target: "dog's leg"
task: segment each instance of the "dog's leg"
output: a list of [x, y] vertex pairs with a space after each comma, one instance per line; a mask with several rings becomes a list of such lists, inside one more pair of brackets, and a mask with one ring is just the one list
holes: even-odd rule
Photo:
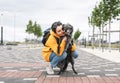
[[62, 66], [64, 67], [61, 67], [59, 73], [58, 71], [58, 75], [59, 75], [67, 69], [68, 63], [64, 63], [66, 64]]
[[57, 75], [60, 75], [63, 71], [64, 64], [61, 62], [59, 67], [60, 69], [60, 70]]
[[74, 63], [72, 66], [72, 70], [73, 70], [76, 75], [77, 73], [74, 67]]
[[68, 65], [68, 62], [66, 62], [63, 68], [63, 72], [67, 69]]
[[60, 70], [57, 75], [60, 75], [62, 73], [62, 69], [60, 67]]
[[63, 71], [63, 67], [61, 67], [60, 70], [57, 75], [60, 75]]
[[76, 75], [77, 73], [74, 67], [74, 59], [75, 58], [71, 57], [71, 61], [70, 62], [72, 66], [72, 70], [73, 70]]

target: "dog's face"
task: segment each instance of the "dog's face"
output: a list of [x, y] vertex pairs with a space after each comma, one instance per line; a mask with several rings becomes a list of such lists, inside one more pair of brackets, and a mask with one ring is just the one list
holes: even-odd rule
[[71, 36], [73, 32], [73, 26], [69, 24], [63, 24], [63, 30], [64, 30], [66, 34]]

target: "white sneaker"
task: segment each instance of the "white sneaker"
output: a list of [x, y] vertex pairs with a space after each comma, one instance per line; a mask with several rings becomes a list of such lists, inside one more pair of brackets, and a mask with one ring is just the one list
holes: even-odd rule
[[60, 71], [60, 68], [56, 66], [56, 68], [53, 68], [53, 70], [58, 71]]
[[47, 67], [46, 66], [46, 70], [48, 74], [54, 74], [54, 72], [52, 66], [51, 65]]

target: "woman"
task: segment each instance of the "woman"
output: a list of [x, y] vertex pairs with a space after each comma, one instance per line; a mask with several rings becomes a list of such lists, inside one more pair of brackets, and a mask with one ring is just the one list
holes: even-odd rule
[[[50, 34], [50, 35], [47, 41], [46, 42], [44, 47], [42, 51], [43, 58], [48, 62], [50, 62], [50, 65], [47, 67], [46, 68], [48, 74], [54, 74], [53, 68], [55, 68], [57, 64], [61, 61], [66, 58], [67, 54], [65, 51], [64, 51], [67, 39], [66, 37], [63, 37], [65, 34], [64, 35], [64, 30], [62, 30], [62, 23], [58, 21], [59, 22], [54, 22], [51, 27]], [[74, 50], [76, 50], [76, 46], [77, 45], [73, 44], [72, 49], [71, 48], [72, 52], [72, 53], [75, 59], [76, 58], [78, 57], [78, 53]], [[62, 37], [62, 41], [61, 38], [61, 36]]]

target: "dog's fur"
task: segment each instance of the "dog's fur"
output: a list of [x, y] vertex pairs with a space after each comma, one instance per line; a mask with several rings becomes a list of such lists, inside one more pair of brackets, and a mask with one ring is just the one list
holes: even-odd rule
[[75, 74], [77, 74], [76, 70], [74, 68], [74, 57], [73, 57], [71, 52], [71, 48], [73, 44], [72, 36], [73, 30], [73, 26], [69, 24], [65, 24], [64, 23], [63, 28], [65, 31], [66, 36], [65, 34], [66, 38], [67, 36], [67, 42], [65, 50], [67, 52], [67, 56], [64, 60], [60, 61], [57, 65], [60, 69], [59, 73], [57, 74], [60, 74], [66, 70], [69, 63], [71, 63], [72, 67], [72, 71], [73, 70]]

